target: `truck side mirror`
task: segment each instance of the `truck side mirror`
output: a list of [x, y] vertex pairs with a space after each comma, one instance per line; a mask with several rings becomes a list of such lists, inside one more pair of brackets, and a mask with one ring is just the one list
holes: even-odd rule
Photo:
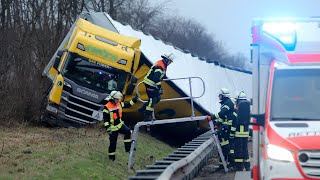
[[246, 100], [239, 102], [238, 107], [237, 123], [240, 124], [247, 124], [247, 126], [250, 122], [250, 102]]
[[64, 51], [62, 50], [58, 50], [57, 55], [59, 57], [61, 57], [63, 55]]
[[57, 52], [57, 55], [53, 65], [53, 69], [54, 67], [57, 71], [58, 69], [58, 67], [60, 63], [61, 57], [63, 55], [64, 51], [60, 50]]
[[58, 69], [58, 67], [60, 63], [60, 57], [56, 57], [55, 62], [54, 60], [53, 69], [54, 67], [57, 71]]
[[131, 95], [133, 92], [135, 87], [138, 80], [137, 77], [136, 77], [132, 75], [131, 80], [131, 82], [128, 88], [126, 93], [127, 95]]

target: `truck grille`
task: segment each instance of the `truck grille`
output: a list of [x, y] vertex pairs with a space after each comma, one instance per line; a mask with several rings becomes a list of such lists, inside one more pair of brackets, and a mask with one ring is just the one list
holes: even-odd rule
[[320, 150], [310, 151], [309, 151], [303, 150], [305, 151], [301, 151], [298, 153], [298, 157], [300, 165], [305, 175], [311, 178], [315, 178], [320, 179]]
[[81, 123], [91, 123], [97, 121], [96, 119], [92, 118], [92, 114], [94, 110], [99, 111], [102, 106], [102, 105], [95, 103], [77, 96], [73, 95], [68, 92], [64, 90], [63, 89], [61, 105], [64, 109], [65, 115], [68, 119], [73, 119], [71, 120], [77, 121]]

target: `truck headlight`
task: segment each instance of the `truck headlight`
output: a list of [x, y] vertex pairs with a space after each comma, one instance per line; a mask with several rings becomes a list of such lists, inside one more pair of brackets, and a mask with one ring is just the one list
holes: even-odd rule
[[294, 161], [292, 153], [288, 150], [284, 148], [270, 144], [268, 144], [267, 147], [267, 154], [270, 159], [281, 161], [285, 161], [292, 162]]
[[58, 113], [58, 109], [52, 104], [49, 103], [46, 108], [47, 110], [48, 111], [52, 113], [57, 114]]

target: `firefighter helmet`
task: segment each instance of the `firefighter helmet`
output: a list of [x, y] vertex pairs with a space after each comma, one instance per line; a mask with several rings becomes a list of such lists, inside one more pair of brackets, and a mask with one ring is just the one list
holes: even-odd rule
[[230, 98], [230, 93], [228, 89], [226, 88], [221, 88], [218, 90], [218, 94], [219, 96], [222, 95], [223, 97], [227, 97]]
[[120, 100], [123, 96], [121, 92], [119, 91], [113, 91], [109, 94], [110, 95], [106, 97], [105, 100], [109, 101], [113, 99], [119, 99]]
[[167, 54], [161, 55], [161, 56], [166, 64], [168, 65], [170, 61], [171, 64], [175, 58], [176, 57], [172, 54], [174, 53], [169, 53], [171, 54]]
[[239, 100], [246, 100], [247, 99], [246, 94], [242, 91], [237, 95], [236, 99]]

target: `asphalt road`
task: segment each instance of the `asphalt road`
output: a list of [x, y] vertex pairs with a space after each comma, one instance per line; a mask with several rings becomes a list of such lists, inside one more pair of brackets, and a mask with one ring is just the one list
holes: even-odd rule
[[[223, 169], [217, 171], [216, 168], [218, 164], [218, 155], [215, 155], [214, 157], [209, 160], [208, 164], [204, 167], [202, 169], [198, 175], [198, 176], [193, 179], [194, 180], [234, 180], [236, 172], [231, 172], [225, 173]], [[252, 142], [249, 142], [248, 144], [249, 154], [252, 159]]]

